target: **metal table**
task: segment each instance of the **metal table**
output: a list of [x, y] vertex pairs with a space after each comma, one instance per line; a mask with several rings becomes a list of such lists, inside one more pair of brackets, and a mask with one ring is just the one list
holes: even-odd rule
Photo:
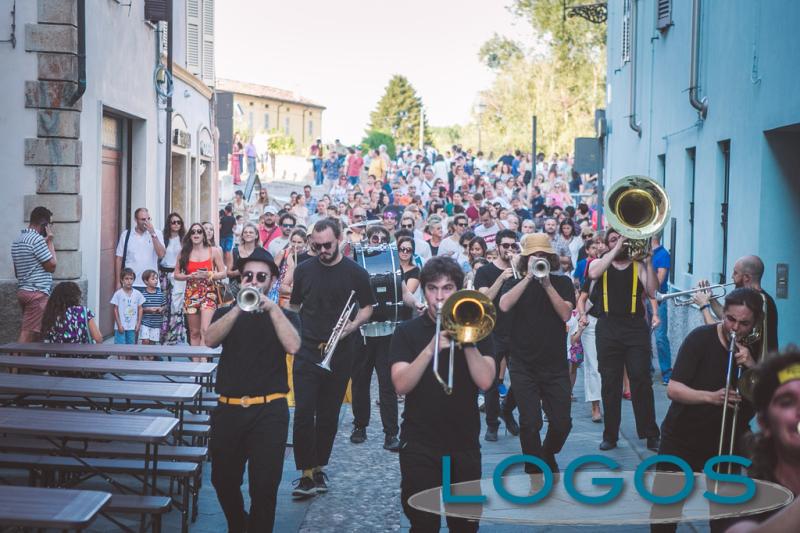
[[14, 486], [0, 486], [0, 526], [11, 526], [37, 528], [71, 529], [80, 530], [89, 526], [102, 508], [111, 499], [111, 494], [107, 492], [84, 490], [41, 488]]

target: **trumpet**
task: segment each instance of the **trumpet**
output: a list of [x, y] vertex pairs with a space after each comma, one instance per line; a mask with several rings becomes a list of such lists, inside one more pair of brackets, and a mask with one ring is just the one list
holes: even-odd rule
[[[433, 369], [435, 377], [447, 395], [452, 394], [453, 384], [455, 344], [478, 342], [490, 334], [496, 322], [496, 312], [492, 302], [485, 294], [469, 289], [465, 289], [453, 293], [445, 302], [437, 304], [436, 315], [436, 326], [434, 340]], [[439, 360], [439, 339], [442, 328], [450, 334], [451, 340], [449, 356], [448, 377], [446, 382], [440, 375], [438, 366]]]
[[351, 290], [349, 297], [341, 314], [335, 325], [327, 342], [320, 345], [323, 356], [323, 360], [317, 365], [327, 371], [331, 371], [330, 363], [350, 314], [357, 304], [353, 299], [355, 294], [355, 290]]
[[[727, 293], [728, 287], [736, 284], [732, 282], [731, 283], [711, 285], [704, 287], [698, 287], [691, 289], [677, 292], [667, 293], [663, 293], [657, 292], [655, 298], [658, 303], [667, 300], [674, 299], [674, 305], [679, 306], [684, 306], [691, 305], [693, 301], [692, 295], [701, 291], [707, 291], [711, 292], [710, 299], [716, 299], [724, 297]], [[721, 293], [716, 293], [713, 291], [721, 291]]]
[[261, 291], [253, 287], [246, 287], [238, 292], [236, 299], [236, 302], [239, 308], [244, 312], [250, 313], [255, 312], [260, 312], [261, 295], [262, 295]]
[[514, 280], [518, 280], [520, 279], [520, 275], [515, 265], [515, 261], [513, 259], [510, 263], [513, 275]]
[[550, 272], [550, 264], [548, 260], [543, 258], [534, 257], [532, 262], [528, 264], [531, 272], [532, 272], [533, 276], [540, 280], [547, 277]]

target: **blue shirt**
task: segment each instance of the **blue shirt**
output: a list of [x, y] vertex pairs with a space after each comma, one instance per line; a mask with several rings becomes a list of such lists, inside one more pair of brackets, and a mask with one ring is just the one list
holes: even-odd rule
[[659, 246], [652, 251], [653, 255], [652, 260], [654, 269], [657, 273], [658, 268], [666, 268], [667, 272], [664, 279], [659, 288], [659, 292], [664, 293], [668, 292], [668, 285], [669, 271], [671, 267], [671, 260], [669, 252], [662, 246]]
[[575, 279], [579, 280], [581, 287], [585, 281], [586, 261], [587, 263], [586, 257], [582, 259], [578, 260], [573, 276]]

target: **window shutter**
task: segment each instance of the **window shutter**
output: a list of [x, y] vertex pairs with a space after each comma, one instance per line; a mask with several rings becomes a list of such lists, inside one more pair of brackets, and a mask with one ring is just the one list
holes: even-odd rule
[[214, 29], [214, 0], [202, 0], [202, 5], [203, 9], [202, 16], [202, 61], [201, 76], [203, 81], [208, 85], [213, 87], [215, 83], [215, 62]]
[[158, 22], [158, 26], [160, 33], [161, 37], [160, 48], [160, 54], [166, 54], [168, 51], [168, 23], [164, 21]]
[[622, 23], [621, 60], [623, 64], [630, 62], [631, 44], [631, 0], [625, 0], [624, 3]]
[[657, 29], [661, 31], [665, 31], [672, 25], [671, 14], [671, 8], [672, 0], [658, 0], [657, 7]]
[[200, 0], [187, 0], [187, 37], [186, 60], [186, 67], [193, 75], [200, 75], [200, 57], [201, 53], [200, 48], [200, 35], [201, 29], [200, 6]]
[[168, 0], [145, 0], [145, 19], [152, 22], [165, 21], [168, 19]]

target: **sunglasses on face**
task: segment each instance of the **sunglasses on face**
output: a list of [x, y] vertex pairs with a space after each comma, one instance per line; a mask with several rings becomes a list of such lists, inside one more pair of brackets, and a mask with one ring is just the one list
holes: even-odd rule
[[468, 223], [464, 222], [460, 222], [456, 224], [459, 227], [467, 227], [468, 225]]
[[412, 249], [409, 247], [401, 247], [397, 250], [401, 253], [412, 253]]
[[504, 249], [515, 248], [516, 248], [518, 244], [514, 243], [501, 243], [498, 245]]
[[282, 227], [290, 229], [295, 227], [295, 224], [282, 224]]
[[369, 242], [377, 244], [384, 243], [386, 242], [385, 238], [381, 236], [372, 236]]
[[182, 221], [180, 220], [172, 220], [171, 219], [170, 224], [175, 225], [182, 225]]
[[365, 215], [353, 214], [352, 217], [355, 220], [363, 220], [365, 217]]
[[413, 229], [413, 224], [402, 224], [401, 227], [403, 229]]
[[261, 272], [255, 273], [251, 271], [247, 271], [242, 273], [242, 277], [245, 282], [251, 282], [255, 278], [260, 283], [264, 283], [268, 278], [269, 274], [266, 272]]
[[191, 235], [202, 235], [205, 233], [204, 230], [199, 230], [195, 229], [190, 232]]
[[312, 247], [316, 250], [327, 250], [331, 249], [335, 245], [335, 241], [328, 241], [330, 242], [317, 243], [313, 242], [311, 243]]

